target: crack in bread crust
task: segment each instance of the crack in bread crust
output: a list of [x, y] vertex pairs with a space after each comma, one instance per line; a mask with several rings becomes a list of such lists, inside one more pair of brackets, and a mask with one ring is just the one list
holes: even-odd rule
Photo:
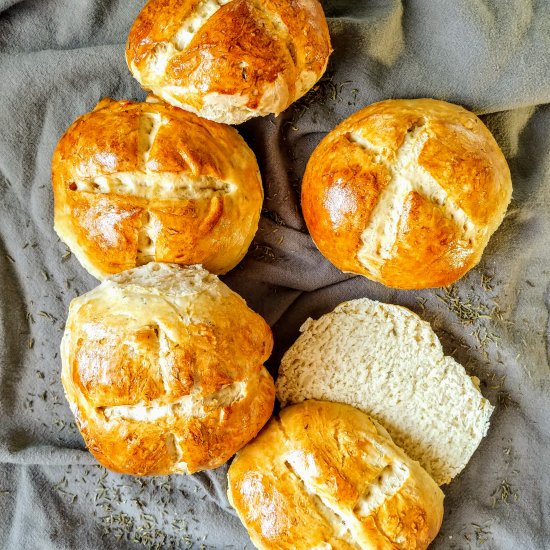
[[406, 205], [408, 195], [415, 192], [425, 199], [439, 206], [446, 218], [453, 220], [462, 232], [462, 240], [471, 242], [476, 237], [476, 226], [465, 212], [455, 202], [440, 184], [419, 162], [419, 157], [425, 144], [429, 138], [425, 123], [412, 127], [408, 130], [402, 143], [396, 153], [394, 162], [390, 162], [387, 157], [387, 151], [382, 147], [375, 146], [359, 133], [348, 133], [349, 140], [370, 153], [374, 153], [376, 162], [385, 165], [391, 175], [391, 180], [382, 192], [368, 222], [361, 235], [362, 246], [357, 253], [357, 259], [365, 268], [371, 270], [379, 277], [381, 267], [390, 257], [399, 232], [399, 224]]
[[[373, 514], [376, 510], [400, 491], [409, 476], [409, 472], [405, 465], [398, 462], [388, 463], [383, 467], [363, 494], [358, 497], [355, 507], [349, 510], [345, 510], [334, 506], [325, 498], [317, 493], [305, 477], [300, 473], [288, 456], [283, 463], [302, 483], [306, 492], [313, 497], [315, 502], [323, 506], [317, 507], [335, 529], [335, 534], [338, 538], [344, 537], [347, 542], [361, 548], [359, 532], [360, 528], [361, 518], [371, 517], [377, 523], [376, 514]], [[379, 531], [390, 544], [394, 543], [381, 526], [377, 525]], [[337, 530], [336, 517], [341, 523], [345, 530]]]
[[77, 178], [70, 183], [69, 190], [93, 193], [101, 193], [136, 197], [149, 200], [153, 199], [176, 200], [211, 198], [214, 194], [226, 194], [231, 192], [235, 189], [235, 185], [212, 176], [204, 175], [198, 176], [189, 171], [171, 172], [162, 172], [151, 170], [148, 163], [160, 129], [169, 122], [160, 112], [140, 112], [138, 124], [138, 156], [139, 168], [129, 172], [115, 172], [89, 177]]
[[169, 39], [158, 43], [153, 47], [149, 53], [151, 72], [158, 78], [162, 77], [171, 59], [185, 51], [202, 28], [207, 24], [211, 17], [217, 13], [221, 8], [234, 0], [202, 0], [197, 3], [194, 9]]
[[225, 5], [233, 0], [201, 0], [176, 32], [170, 41], [175, 47], [177, 53], [186, 49], [196, 35], [200, 30], [217, 11]]
[[148, 171], [135, 171], [133, 172], [116, 172], [111, 174], [77, 179], [70, 183], [74, 186], [69, 190], [98, 194], [109, 194], [124, 197], [135, 197], [149, 201], [153, 199], [162, 200], [193, 200], [208, 199], [218, 195], [230, 194], [236, 186], [232, 183], [223, 181], [211, 176], [194, 176], [186, 172], [157, 173]]
[[95, 409], [109, 421], [115, 419], [144, 421], [154, 421], [170, 415], [202, 418], [207, 415], [207, 410], [214, 405], [220, 408], [229, 407], [243, 398], [246, 382], [238, 381], [220, 387], [217, 391], [207, 395], [199, 395], [201, 388], [194, 388], [191, 393], [169, 403], [162, 404], [157, 400], [149, 401], [147, 405], [120, 405], [101, 407]]
[[[359, 550], [361, 549], [361, 545], [355, 539], [350, 529], [346, 524], [342, 515], [335, 510], [318, 494], [314, 490], [296, 470], [288, 460], [284, 460], [284, 465], [291, 475], [295, 477], [303, 488], [303, 489], [311, 498], [318, 512], [333, 528], [334, 537], [338, 539], [342, 539], [346, 542]], [[278, 424], [283, 425], [278, 418]]]

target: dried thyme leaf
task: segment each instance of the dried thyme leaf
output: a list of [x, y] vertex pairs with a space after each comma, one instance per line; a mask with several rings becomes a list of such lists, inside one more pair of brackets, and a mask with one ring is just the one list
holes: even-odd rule
[[260, 261], [264, 261], [268, 263], [274, 263], [278, 258], [271, 247], [269, 245], [263, 244], [253, 243], [253, 244], [249, 253], [252, 258]]

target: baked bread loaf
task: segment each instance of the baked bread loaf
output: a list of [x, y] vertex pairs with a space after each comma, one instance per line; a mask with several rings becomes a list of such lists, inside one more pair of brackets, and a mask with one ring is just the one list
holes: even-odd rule
[[181, 267], [171, 264], [151, 263], [111, 277], [92, 291], [72, 301], [61, 347], [63, 385], [77, 424], [89, 449], [101, 464], [114, 471], [136, 475], [186, 474], [218, 467], [255, 436], [271, 415], [274, 403], [274, 382], [263, 365], [272, 350], [272, 332], [263, 319], [248, 308], [243, 300], [214, 276], [199, 266]]
[[232, 268], [243, 258], [256, 231], [263, 202], [263, 191], [258, 167], [254, 154], [235, 130], [227, 126], [204, 120], [192, 114], [162, 103], [136, 103], [104, 99], [93, 111], [77, 119], [59, 141], [52, 160], [52, 176], [55, 204], [55, 229], [85, 268], [98, 279], [152, 261], [186, 264], [201, 264], [213, 273], [224, 273]]
[[396, 444], [422, 465], [438, 484], [448, 483], [463, 469], [487, 432], [493, 408], [480, 392], [478, 379], [468, 376], [462, 366], [444, 354], [440, 342], [429, 324], [405, 308], [363, 299], [343, 303], [316, 321], [308, 319], [300, 329], [302, 334], [283, 357], [276, 384], [278, 397], [283, 405], [313, 399], [347, 403], [370, 415], [385, 427]]
[[252, 117], [281, 112], [310, 89], [324, 73], [331, 50], [329, 33], [322, 8], [318, 0], [149, 0], [135, 21], [129, 34], [126, 50], [126, 59], [131, 72], [141, 85], [169, 103], [215, 121], [230, 124], [239, 124]]
[[307, 401], [282, 410], [278, 418], [273, 418], [256, 439], [239, 452], [228, 472], [229, 498], [257, 548], [298, 550], [313, 549], [336, 549], [425, 550], [439, 531], [443, 514], [443, 494], [437, 485], [423, 469], [392, 442], [387, 432], [363, 413], [347, 405], [316, 401]]
[[445, 286], [460, 278], [479, 261], [490, 237], [503, 220], [512, 192], [510, 172], [505, 159], [491, 133], [475, 115], [456, 105], [430, 99], [388, 100], [373, 104], [349, 117], [323, 139], [309, 160], [302, 183], [302, 204], [304, 217], [312, 238], [323, 255], [341, 270], [363, 275], [392, 288], [415, 289]]

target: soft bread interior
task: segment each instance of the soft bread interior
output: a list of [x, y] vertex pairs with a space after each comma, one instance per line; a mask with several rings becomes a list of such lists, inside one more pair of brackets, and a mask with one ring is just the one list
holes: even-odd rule
[[428, 323], [406, 309], [398, 306], [382, 304], [368, 299], [360, 299], [341, 304], [335, 310], [316, 321], [308, 319], [301, 328], [302, 334], [283, 357], [277, 382], [277, 394], [283, 405], [316, 399], [347, 403], [369, 413], [386, 428], [395, 442], [424, 467], [439, 484], [448, 483], [463, 469], [487, 432], [493, 407], [481, 394], [474, 379], [467, 375], [463, 367], [450, 357], [444, 355], [440, 342]]

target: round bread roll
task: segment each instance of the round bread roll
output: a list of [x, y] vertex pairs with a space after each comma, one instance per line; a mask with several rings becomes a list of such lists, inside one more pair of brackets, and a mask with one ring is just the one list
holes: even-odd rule
[[234, 267], [244, 256], [257, 229], [263, 198], [263, 191], [258, 167], [254, 154], [233, 128], [202, 119], [192, 114], [162, 103], [136, 103], [104, 99], [93, 111], [78, 118], [59, 141], [52, 160], [52, 176], [55, 204], [55, 230], [86, 269], [99, 279], [151, 261], [185, 264], [201, 264], [211, 272], [224, 273]]
[[140, 476], [178, 473], [187, 474], [220, 466], [257, 434], [272, 413], [274, 402], [274, 382], [262, 363], [270, 356], [273, 341], [270, 329], [263, 319], [248, 308], [244, 300], [200, 266], [181, 267], [171, 264], [151, 263], [112, 277], [90, 292], [72, 301], [61, 347], [63, 385], [77, 424], [90, 451], [103, 466], [118, 472]]
[[273, 418], [255, 440], [239, 452], [228, 471], [228, 496], [258, 549], [338, 549], [425, 550], [440, 530], [443, 514], [443, 493], [425, 471], [392, 442], [387, 432], [363, 413], [347, 405], [318, 401], [308, 401], [282, 410], [278, 418]]
[[389, 100], [376, 103], [352, 115], [324, 138], [308, 162], [302, 185], [302, 204], [304, 217], [313, 240], [323, 255], [341, 270], [362, 275], [391, 287], [406, 289], [419, 289], [449, 285], [478, 263], [490, 237], [502, 221], [511, 197], [512, 188], [510, 172], [505, 159], [491, 133], [475, 115], [456, 105], [430, 99], [413, 100]]
[[150, 0], [136, 19], [129, 34], [126, 50], [126, 59], [131, 72], [141, 85], [169, 103], [215, 121], [230, 124], [239, 124], [253, 117], [281, 112], [310, 89], [324, 73], [331, 51], [330, 38], [324, 13], [318, 0]]

